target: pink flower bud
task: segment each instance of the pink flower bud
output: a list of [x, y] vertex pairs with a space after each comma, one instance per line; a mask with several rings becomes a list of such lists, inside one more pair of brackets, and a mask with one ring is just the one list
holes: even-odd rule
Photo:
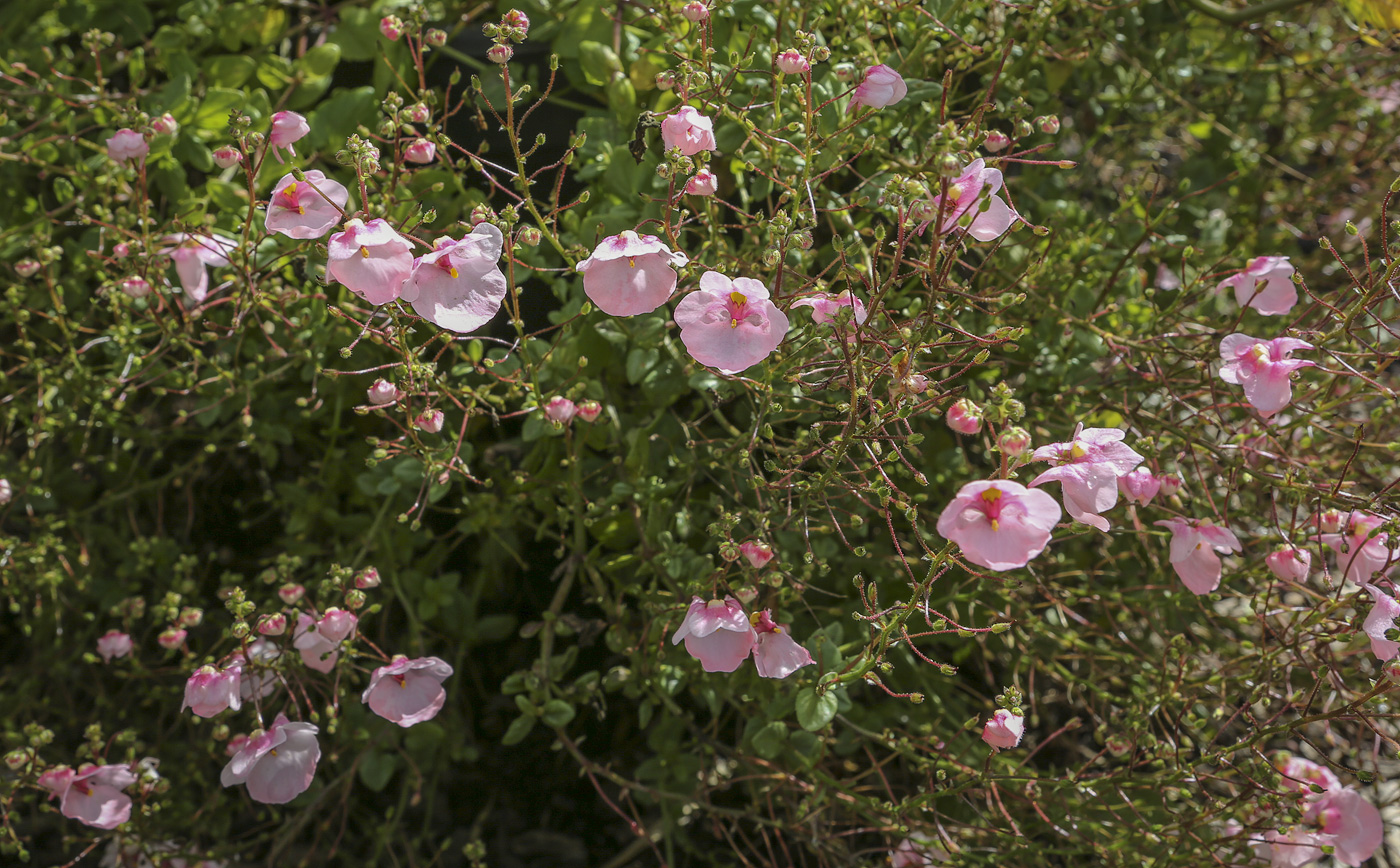
[[1005, 134], [999, 131], [994, 130], [987, 133], [984, 143], [985, 149], [993, 154], [1001, 151], [1008, 147], [1011, 143], [1010, 138]]
[[1318, 516], [1317, 520], [1319, 528], [1323, 533], [1339, 533], [1346, 517], [1339, 510], [1334, 509], [1327, 509]]
[[491, 209], [485, 205], [476, 205], [469, 214], [469, 222], [474, 227], [490, 220], [495, 216]]
[[409, 121], [413, 123], [427, 123], [431, 118], [431, 111], [429, 107], [422, 103], [417, 103], [406, 110], [406, 115]]
[[1042, 132], [1052, 135], [1058, 133], [1060, 126], [1060, 121], [1057, 117], [1051, 116], [1044, 116], [1036, 119], [1036, 123]]
[[1115, 734], [1108, 736], [1105, 742], [1106, 748], [1109, 754], [1115, 757], [1122, 757], [1128, 754], [1132, 749], [1133, 745], [1132, 741], [1128, 737], [1121, 734]]
[[490, 62], [500, 64], [504, 64], [511, 60], [513, 56], [513, 48], [507, 44], [499, 43], [492, 46], [487, 53], [487, 57]]
[[523, 39], [527, 35], [530, 27], [530, 21], [528, 17], [525, 13], [518, 10], [510, 10], [501, 18], [501, 25], [519, 31], [518, 39]]
[[1274, 575], [1281, 580], [1297, 582], [1305, 581], [1310, 573], [1311, 553], [1305, 550], [1291, 547], [1284, 547], [1266, 556], [1265, 560], [1266, 564]]
[[980, 430], [983, 418], [982, 410], [974, 403], [967, 399], [960, 399], [951, 406], [946, 413], [945, 420], [948, 426], [956, 432], [967, 435], [975, 434]]
[[257, 624], [257, 632], [262, 635], [267, 636], [283, 635], [289, 622], [285, 614], [275, 613], [261, 616]]
[[740, 554], [756, 569], [760, 569], [768, 564], [774, 558], [774, 552], [769, 544], [756, 540], [745, 541], [740, 546]]
[[1013, 427], [1004, 431], [997, 439], [998, 450], [1010, 457], [1018, 457], [1026, 452], [1031, 444], [1031, 436], [1025, 429], [1018, 427]]
[[109, 663], [114, 659], [118, 659], [126, 656], [131, 652], [133, 645], [131, 638], [128, 634], [118, 630], [110, 630], [97, 640], [97, 652], [103, 659], [104, 663]]
[[425, 32], [424, 39], [427, 44], [432, 46], [439, 47], [445, 45], [447, 40], [447, 35], [445, 31], [434, 28]]
[[408, 162], [423, 164], [430, 163], [435, 159], [437, 145], [425, 138], [418, 138], [405, 149], [404, 156]]
[[1400, 682], [1400, 657], [1386, 662], [1382, 665], [1382, 670], [1386, 677], [1395, 682]]
[[1127, 474], [1118, 477], [1117, 484], [1119, 490], [1127, 500], [1142, 506], [1146, 506], [1160, 493], [1161, 481], [1147, 466], [1141, 466]]
[[690, 195], [703, 196], [712, 196], [717, 190], [717, 176], [713, 173], [706, 169], [701, 169], [686, 183], [685, 192]]
[[302, 599], [306, 591], [303, 585], [294, 583], [290, 583], [282, 586], [278, 591], [278, 595], [283, 602], [287, 605], [294, 605]]
[[8, 479], [0, 478], [0, 506], [4, 506], [12, 500], [13, 494], [13, 489], [11, 484]]
[[445, 417], [441, 410], [433, 409], [425, 411], [415, 418], [415, 426], [422, 431], [429, 433], [437, 433], [442, 429]]
[[233, 146], [225, 145], [214, 150], [212, 156], [216, 165], [222, 169], [227, 169], [239, 164], [243, 161], [243, 156], [242, 152]]
[[162, 135], [175, 135], [178, 131], [179, 125], [174, 117], [169, 113], [165, 113], [160, 117], [155, 119], [152, 123], [152, 129], [154, 133]]
[[1160, 492], [1160, 496], [1169, 497], [1175, 495], [1182, 489], [1184, 483], [1180, 476], [1176, 474], [1162, 474], [1158, 478], [1161, 485]]
[[788, 49], [778, 54], [775, 59], [775, 64], [780, 73], [791, 75], [809, 73], [811, 68], [810, 62], [796, 49]]
[[710, 10], [707, 5], [699, 0], [693, 0], [693, 2], [686, 3], [681, 10], [681, 14], [688, 20], [692, 22], [699, 22], [707, 20], [710, 16]]
[[202, 621], [204, 614], [203, 610], [199, 608], [189, 607], [185, 607], [180, 612], [178, 618], [179, 625], [185, 627], [191, 627], [198, 626]]
[[181, 647], [184, 643], [187, 636], [187, 630], [175, 627], [171, 627], [161, 632], [156, 641], [164, 648], [168, 650], [175, 650]]
[[381, 378], [376, 380], [367, 391], [367, 397], [370, 404], [380, 406], [392, 404], [403, 395], [394, 385]]
[[568, 424], [577, 412], [577, 406], [570, 400], [562, 396], [553, 396], [543, 409], [547, 418], [560, 425]]
[[41, 267], [40, 263], [32, 259], [27, 259], [19, 261], [15, 265], [15, 270], [21, 278], [27, 278], [31, 277], [39, 271]]
[[142, 163], [149, 151], [149, 146], [141, 134], [133, 130], [124, 128], [120, 130], [106, 141], [109, 158], [118, 163], [123, 163], [134, 160]]
[[1024, 718], [1004, 709], [999, 709], [987, 723], [981, 738], [995, 749], [1009, 749], [1018, 746], [1024, 734]]
[[16, 771], [22, 768], [30, 762], [30, 754], [25, 749], [17, 749], [5, 755], [4, 760], [5, 766], [11, 770]]
[[113, 257], [119, 259], [126, 258], [130, 253], [130, 248], [128, 244], [124, 242], [118, 242], [113, 249]]
[[675, 76], [673, 72], [669, 71], [664, 71], [656, 74], [655, 81], [657, 88], [663, 91], [668, 91], [673, 89], [675, 85]]
[[355, 587], [359, 589], [371, 589], [379, 586], [381, 582], [380, 576], [377, 570], [373, 566], [363, 570], [354, 577]]
[[586, 422], [591, 423], [595, 421], [603, 410], [601, 406], [597, 401], [589, 400], [581, 402], [577, 406], [577, 416]]
[[227, 709], [238, 710], [241, 706], [241, 666], [235, 665], [221, 671], [206, 665], [198, 669], [188, 678], [181, 712], [188, 707], [200, 718], [212, 718]]
[[132, 299], [140, 299], [145, 297], [151, 293], [151, 285], [145, 280], [138, 276], [133, 276], [123, 279], [119, 284], [120, 290]]
[[404, 22], [396, 16], [390, 15], [382, 18], [379, 27], [382, 35], [390, 41], [397, 41], [402, 35], [404, 28]]

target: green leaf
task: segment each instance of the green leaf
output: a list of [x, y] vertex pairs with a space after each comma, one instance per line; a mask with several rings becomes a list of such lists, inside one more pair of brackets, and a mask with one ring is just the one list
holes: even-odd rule
[[807, 731], [814, 732], [823, 728], [831, 722], [838, 710], [838, 699], [831, 691], [818, 696], [814, 687], [797, 694], [796, 703], [796, 712], [798, 723]]
[[370, 751], [365, 755], [358, 768], [358, 776], [366, 788], [373, 792], [382, 791], [392, 777], [397, 765], [397, 755]]
[[231, 111], [242, 106], [246, 100], [245, 93], [230, 88], [210, 87], [199, 104], [193, 122], [194, 127], [207, 132], [220, 132], [227, 129]]
[[341, 59], [342, 53], [341, 46], [335, 43], [325, 43], [311, 49], [297, 61], [296, 65], [314, 77], [329, 75], [335, 68]]
[[207, 59], [202, 65], [206, 80], [219, 87], [234, 88], [241, 87], [254, 74], [258, 65], [255, 59], [246, 55], [217, 55]]
[[761, 728], [753, 737], [752, 742], [755, 752], [764, 759], [775, 759], [782, 750], [787, 739], [788, 731], [786, 725], [780, 721], [772, 721]]
[[534, 727], [536, 720], [533, 716], [523, 715], [514, 720], [507, 729], [502, 738], [502, 744], [508, 746], [516, 744], [523, 740]]
[[604, 85], [623, 74], [623, 68], [620, 60], [612, 48], [601, 43], [592, 41], [584, 41], [579, 44], [579, 56], [586, 80], [593, 85]]
[[560, 699], [553, 699], [545, 704], [541, 716], [544, 723], [552, 727], [562, 727], [568, 724], [576, 715], [574, 708], [568, 703]]

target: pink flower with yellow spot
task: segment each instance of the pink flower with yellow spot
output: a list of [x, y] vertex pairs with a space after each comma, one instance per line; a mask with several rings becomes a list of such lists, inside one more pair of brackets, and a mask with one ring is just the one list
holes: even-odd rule
[[769, 291], [761, 282], [748, 278], [730, 278], [717, 272], [707, 272], [701, 277], [699, 289], [685, 296], [675, 308], [674, 319], [681, 329], [680, 337], [690, 354], [698, 361], [728, 374], [738, 373], [762, 361], [775, 351], [789, 329], [789, 319], [769, 299]]
[[1023, 567], [1043, 550], [1062, 515], [1061, 508], [1049, 494], [1008, 480], [989, 480], [967, 483], [940, 515], [937, 525], [938, 533], [959, 546], [964, 557], [973, 563], [994, 571], [1004, 571]]
[[297, 239], [310, 239], [323, 237], [341, 219], [349, 199], [348, 188], [317, 170], [304, 172], [304, 180], [299, 182], [291, 172], [281, 178], [274, 188], [268, 204], [265, 224], [266, 230]]

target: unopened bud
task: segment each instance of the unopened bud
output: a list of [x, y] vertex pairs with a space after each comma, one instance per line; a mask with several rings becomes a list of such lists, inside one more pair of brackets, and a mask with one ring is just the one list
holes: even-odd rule
[[396, 16], [390, 15], [382, 18], [379, 27], [382, 35], [390, 41], [396, 41], [402, 36], [404, 29], [404, 22]]
[[30, 278], [40, 270], [41, 265], [38, 261], [31, 259], [27, 259], [17, 262], [14, 267], [21, 278]]
[[288, 583], [278, 589], [278, 597], [287, 605], [294, 605], [302, 599], [305, 594], [306, 590], [303, 585], [295, 583]]
[[428, 45], [436, 47], [441, 46], [446, 44], [447, 38], [446, 32], [440, 29], [435, 28], [427, 31], [424, 35], [424, 40]]
[[487, 55], [488, 60], [494, 63], [500, 64], [504, 64], [511, 60], [513, 56], [513, 49], [510, 45], [501, 43], [496, 43], [488, 50]]
[[120, 281], [119, 286], [122, 292], [133, 299], [140, 299], [150, 294], [151, 290], [151, 285], [145, 280], [138, 276], [131, 276]]
[[674, 88], [675, 84], [675, 76], [673, 72], [669, 71], [664, 71], [656, 74], [655, 79], [655, 83], [657, 88], [663, 91], [668, 91]]
[[517, 233], [516, 238], [518, 243], [530, 247], [538, 246], [542, 239], [542, 233], [538, 228], [526, 226], [520, 229]]
[[999, 131], [994, 130], [987, 133], [984, 143], [984, 148], [991, 153], [996, 153], [1001, 151], [1008, 147], [1011, 143], [1010, 139], [1006, 134]]
[[379, 586], [381, 582], [380, 575], [375, 567], [368, 567], [357, 574], [354, 579], [355, 587], [361, 589], [371, 589]]
[[601, 412], [602, 408], [598, 401], [587, 400], [577, 404], [576, 411], [579, 418], [586, 422], [591, 423], [597, 419]]
[[350, 589], [345, 594], [345, 603], [348, 608], [354, 610], [362, 608], [367, 603], [367, 597], [363, 591], [355, 589]]
[[961, 175], [962, 169], [961, 161], [954, 154], [941, 154], [936, 161], [936, 170], [941, 177], [949, 179], [956, 179]]
[[686, 3], [681, 10], [681, 15], [691, 22], [700, 22], [706, 20], [710, 17], [710, 10], [707, 5], [699, 0], [693, 0], [693, 2]]
[[418, 429], [428, 433], [437, 433], [442, 429], [445, 419], [443, 411], [436, 409], [429, 409], [418, 415], [415, 419], [415, 425]]
[[1050, 116], [1043, 116], [1036, 119], [1036, 124], [1040, 129], [1044, 133], [1053, 135], [1059, 132], [1060, 126], [1060, 121], [1058, 117]]
[[288, 622], [285, 614], [279, 613], [274, 614], [264, 615], [259, 619], [256, 629], [258, 633], [265, 636], [274, 636], [283, 634], [287, 628]]
[[1023, 454], [1029, 449], [1031, 442], [1031, 437], [1028, 431], [1019, 427], [1011, 427], [1002, 432], [997, 439], [997, 446], [998, 450], [1009, 457], [1017, 457]]
[[176, 627], [170, 627], [158, 634], [157, 643], [168, 650], [175, 650], [182, 646], [187, 636], [187, 630]]
[[220, 169], [226, 169], [235, 166], [242, 162], [243, 158], [242, 152], [231, 146], [225, 145], [214, 150], [212, 156], [215, 163]]

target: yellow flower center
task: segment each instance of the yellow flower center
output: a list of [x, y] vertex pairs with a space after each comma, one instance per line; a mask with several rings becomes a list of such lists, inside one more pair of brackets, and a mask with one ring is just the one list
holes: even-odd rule
[[366, 246], [361, 246], [360, 251], [362, 258], [369, 258], [369, 252]]

